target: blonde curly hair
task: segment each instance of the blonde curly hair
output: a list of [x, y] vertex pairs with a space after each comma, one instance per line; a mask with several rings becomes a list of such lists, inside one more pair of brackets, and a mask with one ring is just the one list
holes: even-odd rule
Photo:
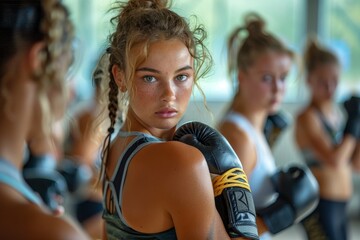
[[[42, 108], [44, 118], [48, 118], [43, 123], [47, 123], [51, 120], [53, 107], [48, 106], [53, 103], [56, 104], [63, 102], [66, 95], [64, 80], [66, 72], [59, 71], [59, 60], [66, 55], [71, 54], [71, 46], [73, 39], [73, 26], [69, 18], [69, 14], [65, 6], [58, 0], [1, 0], [0, 5], [0, 77], [1, 90], [0, 97], [5, 101], [5, 109], [9, 106], [10, 96], [3, 79], [7, 69], [6, 65], [11, 58], [17, 53], [27, 49], [37, 42], [43, 42], [44, 46], [39, 56], [41, 66], [32, 76], [38, 85], [39, 91], [38, 97]], [[49, 88], [55, 90], [59, 93], [51, 97], [51, 104], [48, 95]]]

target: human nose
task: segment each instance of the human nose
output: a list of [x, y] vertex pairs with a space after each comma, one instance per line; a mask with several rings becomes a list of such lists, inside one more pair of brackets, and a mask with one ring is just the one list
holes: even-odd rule
[[332, 81], [328, 81], [325, 85], [326, 90], [330, 92], [330, 91], [334, 91], [336, 88], [336, 83]]
[[162, 97], [161, 95], [162, 101], [169, 102], [175, 99], [176, 88], [175, 84], [171, 81], [170, 80], [165, 82], [162, 85]]
[[275, 93], [283, 90], [284, 88], [284, 81], [282, 79], [278, 78], [276, 78], [273, 82], [273, 92], [275, 92]]

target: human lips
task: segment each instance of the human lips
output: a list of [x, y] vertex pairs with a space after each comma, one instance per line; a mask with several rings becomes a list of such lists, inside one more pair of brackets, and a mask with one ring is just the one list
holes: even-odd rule
[[162, 110], [156, 112], [155, 114], [163, 118], [170, 118], [175, 116], [176, 114], [177, 116], [177, 110], [173, 108], [165, 108], [161, 109]]
[[280, 103], [280, 100], [278, 99], [272, 99], [271, 102], [272, 105]]
[[271, 103], [273, 104], [277, 104], [281, 102], [282, 100], [282, 96], [275, 96], [271, 98]]

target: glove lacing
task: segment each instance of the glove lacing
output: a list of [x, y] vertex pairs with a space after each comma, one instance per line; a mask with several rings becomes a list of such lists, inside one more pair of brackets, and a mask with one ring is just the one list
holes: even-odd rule
[[227, 171], [221, 175], [214, 177], [212, 180], [214, 191], [214, 193], [215, 197], [221, 194], [224, 189], [232, 187], [238, 187], [246, 189], [250, 192], [251, 192], [250, 186], [249, 186], [246, 174], [245, 173], [242, 168], [232, 168]]

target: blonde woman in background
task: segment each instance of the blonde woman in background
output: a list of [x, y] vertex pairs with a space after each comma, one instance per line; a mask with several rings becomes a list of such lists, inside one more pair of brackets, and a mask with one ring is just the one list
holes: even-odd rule
[[91, 171], [91, 177], [80, 186], [78, 191], [75, 191], [72, 197], [72, 207], [74, 215], [84, 229], [94, 238], [101, 238], [103, 226], [102, 214], [103, 208], [101, 187], [96, 187], [96, 182], [99, 176], [101, 160], [101, 144], [105, 137], [106, 130], [105, 126], [109, 122], [99, 122], [99, 116], [105, 113], [105, 107], [101, 101], [102, 97], [106, 94], [105, 90], [109, 80], [109, 54], [105, 52], [101, 54], [95, 67], [92, 76], [92, 80], [94, 88], [94, 95], [89, 101], [77, 103], [69, 115], [69, 128], [66, 135], [65, 148], [65, 157], [67, 162], [72, 162], [76, 165], [81, 166], [86, 165]]
[[251, 188], [257, 215], [257, 222], [260, 239], [270, 239], [272, 234], [276, 234], [296, 223], [311, 211], [315, 207], [318, 200], [316, 181], [310, 172], [302, 166], [291, 166], [278, 169], [263, 130], [267, 116], [276, 112], [282, 102], [285, 90], [287, 76], [293, 63], [294, 53], [265, 28], [265, 22], [257, 13], [249, 13], [245, 18], [244, 24], [236, 28], [229, 37], [228, 46], [228, 53], [230, 76], [233, 76], [236, 82], [237, 88], [228, 110], [219, 122], [218, 129], [228, 140], [238, 156], [241, 160]]
[[[0, 5], [0, 80], [1, 87], [0, 100], [0, 155], [0, 239], [89, 239], [83, 231], [68, 218], [56, 216], [46, 208], [38, 195], [34, 193], [24, 181], [22, 174], [23, 160], [25, 145], [34, 122], [36, 112], [34, 108], [40, 101], [44, 120], [41, 130], [50, 135], [50, 121], [53, 116], [52, 109], [49, 109], [49, 97], [54, 101], [63, 102], [64, 78], [73, 56], [70, 47], [73, 36], [71, 24], [65, 7], [58, 0], [1, 0]], [[57, 95], [50, 94], [55, 88]]]
[[339, 59], [334, 53], [322, 46], [316, 40], [309, 40], [304, 56], [304, 61], [306, 82], [310, 92], [310, 99], [308, 103], [298, 114], [296, 118], [295, 131], [295, 140], [304, 160], [318, 181], [320, 189], [320, 201], [317, 208], [303, 223], [309, 239], [319, 239], [342, 240], [348, 239], [348, 235], [347, 204], [352, 195], [352, 162], [359, 162], [360, 158], [360, 154], [355, 152], [357, 141], [360, 137], [360, 97], [353, 97], [347, 100], [343, 105], [346, 115], [344, 120], [341, 110], [335, 101], [335, 95], [339, 82], [341, 70]]

